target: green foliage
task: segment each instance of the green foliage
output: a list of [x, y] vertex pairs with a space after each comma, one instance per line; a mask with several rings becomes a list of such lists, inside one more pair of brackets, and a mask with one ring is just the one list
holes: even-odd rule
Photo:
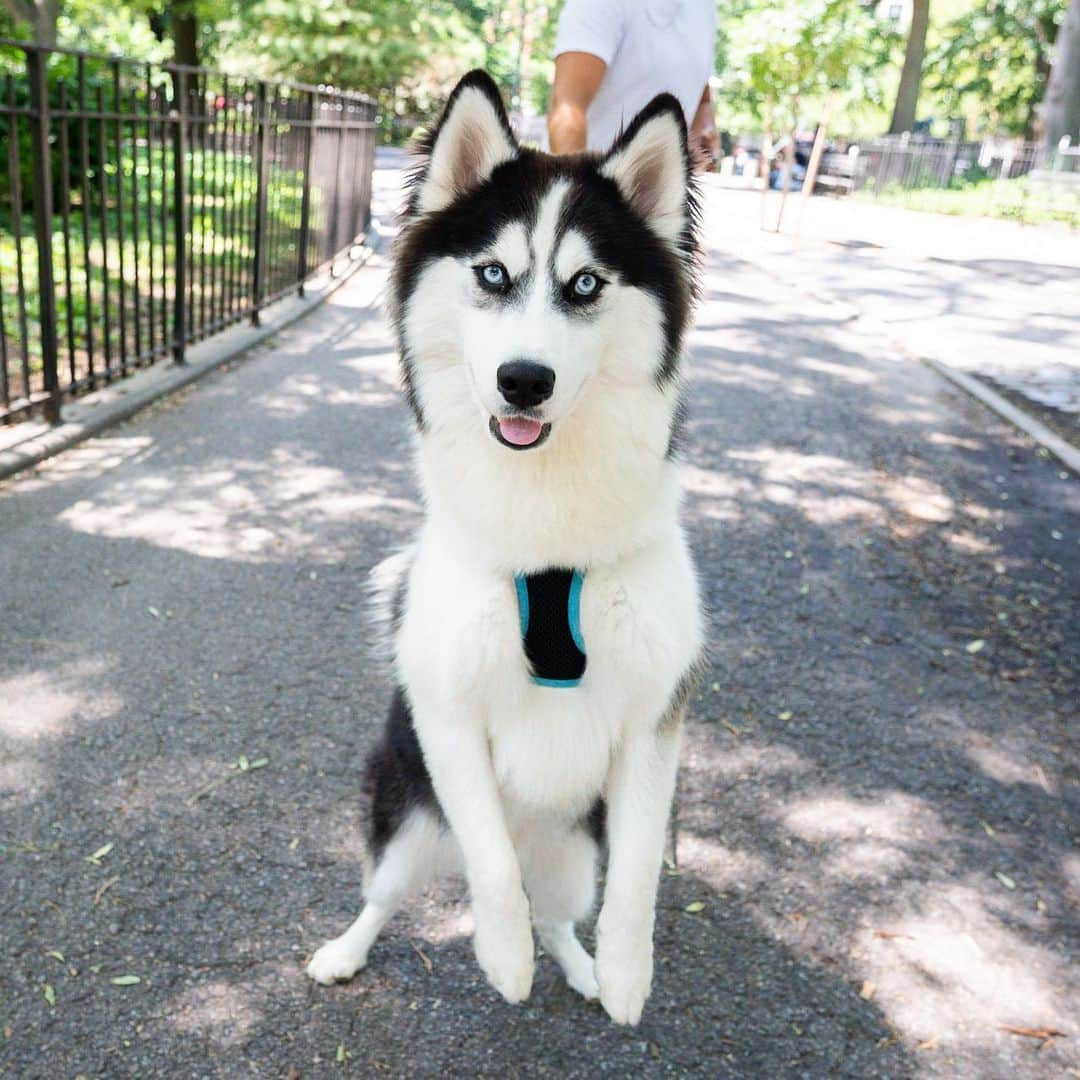
[[938, 42], [931, 46], [926, 62], [927, 85], [945, 116], [964, 116], [974, 130], [992, 133], [1000, 131], [1032, 137], [1037, 108], [1045, 93], [1053, 43], [1068, 0], [978, 0], [942, 27]]
[[907, 188], [896, 185], [884, 187], [875, 194], [865, 193], [859, 197], [875, 199], [879, 204], [920, 211], [960, 216], [976, 216], [1000, 218], [1031, 224], [1062, 224], [1074, 229], [1080, 228], [1080, 191], [1069, 188], [1059, 190], [1026, 177], [1006, 180], [973, 177], [948, 189], [937, 187]]
[[718, 47], [719, 103], [722, 123], [729, 126], [772, 120], [774, 128], [785, 128], [801, 122], [807, 126], [816, 120], [826, 96], [832, 91], [844, 102], [881, 102], [882, 92], [878, 74], [889, 59], [896, 37], [889, 24], [873, 18], [861, 0], [795, 0], [780, 6], [764, 0], [736, 0], [722, 15]]
[[318, 84], [331, 84], [365, 91], [377, 98], [387, 125], [414, 116], [428, 117], [463, 70], [484, 62], [483, 46], [455, 6], [445, 0], [432, 0], [420, 6], [407, 0], [390, 0], [358, 6], [346, 0], [254, 0], [242, 15], [237, 35], [228, 50], [229, 64], [239, 69], [264, 71]]

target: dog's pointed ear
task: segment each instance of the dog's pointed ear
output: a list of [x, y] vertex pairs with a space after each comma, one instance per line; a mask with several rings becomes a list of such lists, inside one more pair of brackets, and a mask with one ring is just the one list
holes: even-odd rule
[[670, 94], [660, 94], [642, 110], [620, 136], [601, 163], [600, 173], [615, 182], [624, 198], [655, 232], [675, 243], [688, 225], [688, 195], [691, 173], [685, 118], [678, 100]]
[[420, 172], [412, 205], [417, 212], [426, 213], [443, 209], [461, 195], [477, 188], [489, 178], [496, 167], [518, 155], [518, 148], [497, 86], [485, 71], [477, 69], [463, 77], [450, 96], [438, 123], [427, 141], [427, 160]]

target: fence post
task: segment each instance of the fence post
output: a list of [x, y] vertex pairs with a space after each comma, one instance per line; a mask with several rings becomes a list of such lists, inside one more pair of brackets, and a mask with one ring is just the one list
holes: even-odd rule
[[51, 129], [45, 51], [35, 47], [26, 51], [32, 111], [31, 142], [33, 176], [34, 224], [37, 250], [39, 305], [43, 371], [43, 387], [47, 395], [44, 405], [44, 417], [51, 425], [60, 422], [61, 406], [58, 370], [57, 313], [52, 248], [52, 183], [49, 138]]
[[187, 149], [187, 74], [183, 69], [176, 69], [174, 83], [177, 111], [174, 132], [174, 241], [175, 245], [174, 322], [173, 358], [176, 364], [184, 364], [187, 332], [187, 219], [186, 167]]
[[298, 295], [303, 298], [305, 290], [305, 282], [308, 270], [308, 250], [310, 234], [311, 186], [315, 133], [315, 124], [318, 111], [318, 91], [309, 91], [308, 125], [306, 129], [306, 135], [303, 165], [303, 185], [297, 274], [298, 278]]
[[265, 293], [265, 272], [266, 254], [265, 249], [267, 205], [267, 159], [268, 151], [267, 126], [267, 82], [260, 79], [256, 100], [256, 206], [252, 311], [251, 320], [254, 325], [258, 325], [260, 321], [259, 305]]

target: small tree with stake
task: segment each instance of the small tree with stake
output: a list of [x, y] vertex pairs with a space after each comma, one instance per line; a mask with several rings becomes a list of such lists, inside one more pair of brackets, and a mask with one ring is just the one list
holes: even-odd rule
[[[765, 134], [763, 157], [767, 200], [769, 160], [775, 131], [790, 131], [784, 193], [775, 227], [778, 231], [786, 197], [790, 190], [796, 131], [801, 110], [820, 107], [825, 121], [831, 102], [841, 95], [856, 96], [873, 93], [872, 76], [887, 60], [887, 52], [879, 47], [880, 36], [862, 0], [792, 0], [784, 5], [747, 3], [738, 19], [727, 28], [725, 44], [729, 68], [725, 80], [727, 92], [736, 94], [763, 123]], [[819, 139], [824, 139], [824, 125], [819, 125]]]

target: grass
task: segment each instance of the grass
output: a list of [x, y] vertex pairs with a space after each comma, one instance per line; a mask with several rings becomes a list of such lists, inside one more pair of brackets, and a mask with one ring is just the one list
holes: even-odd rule
[[[174, 157], [171, 145], [146, 145], [88, 177], [86, 206], [81, 183], [68, 192], [68, 229], [64, 230], [63, 191], [55, 205], [52, 240], [61, 384], [139, 363], [168, 352], [174, 332], [173, 311], [176, 283]], [[188, 156], [188, 331], [197, 338], [212, 331], [215, 325], [242, 317], [252, 304], [254, 285], [255, 167], [251, 155], [194, 149]], [[42, 391], [42, 351], [36, 241], [32, 214], [24, 212], [18, 222], [21, 237], [17, 243], [12, 206], [0, 205], [0, 314], [6, 351], [6, 398], [9, 403]], [[266, 295], [296, 281], [303, 190], [299, 170], [269, 165], [266, 231]], [[323, 215], [320, 190], [312, 186], [313, 233]], [[0, 415], [5, 408], [5, 384], [0, 371]], [[22, 305], [18, 296], [21, 253]]]
[[1063, 224], [1071, 228], [1080, 228], [1080, 188], [1037, 182], [1023, 177], [1009, 180], [982, 179], [950, 188], [926, 187], [906, 189], [896, 185], [887, 186], [875, 192], [869, 186], [861, 193], [861, 197], [874, 199], [880, 204], [914, 210], [962, 216], [976, 216], [1015, 220], [1027, 224]]

